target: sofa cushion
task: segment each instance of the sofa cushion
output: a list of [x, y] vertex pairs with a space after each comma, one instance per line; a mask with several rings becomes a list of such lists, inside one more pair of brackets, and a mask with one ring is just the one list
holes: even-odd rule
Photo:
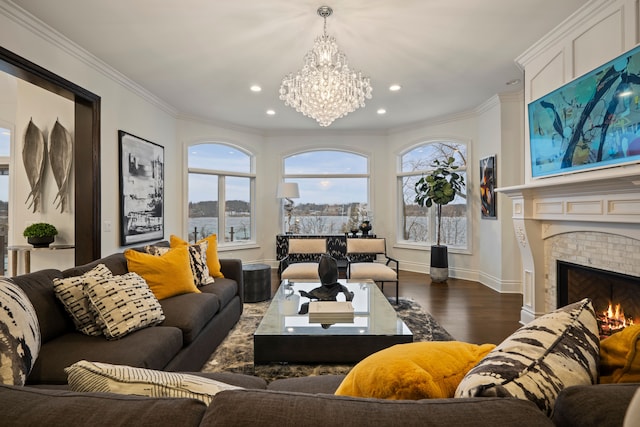
[[174, 235], [170, 235], [170, 247], [173, 248], [188, 245], [191, 267], [195, 282], [197, 286], [201, 286], [212, 283], [216, 280], [210, 275], [210, 273], [207, 262], [207, 255], [209, 243], [206, 239], [195, 244], [190, 244]]
[[53, 279], [54, 289], [55, 294], [71, 317], [77, 330], [88, 335], [96, 336], [102, 334], [102, 330], [96, 323], [95, 317], [90, 307], [89, 301], [84, 292], [87, 277], [91, 276], [106, 277], [112, 277], [112, 272], [103, 264], [99, 264], [82, 275], [64, 278], [57, 278]]
[[55, 426], [78, 427], [90, 426], [127, 427], [132, 425], [157, 426], [198, 426], [206, 410], [206, 405], [200, 401], [192, 399], [171, 399], [97, 393], [81, 393], [58, 390], [51, 390], [28, 387], [0, 386], [0, 415], [3, 425], [12, 426]]
[[189, 293], [163, 299], [160, 304], [164, 313], [165, 319], [162, 325], [176, 327], [182, 331], [184, 345], [189, 345], [196, 338], [203, 328], [220, 309], [220, 301], [216, 295], [208, 294], [199, 294]]
[[237, 373], [229, 372], [184, 372], [194, 375], [200, 376], [228, 384], [237, 386], [241, 388], [258, 389], [267, 389], [267, 382], [263, 379], [256, 376]]
[[315, 393], [334, 394], [337, 389], [343, 381], [346, 375], [336, 374], [338, 375], [327, 374], [325, 375], [315, 375], [303, 377], [297, 377], [277, 379], [269, 383], [267, 388], [270, 390], [306, 393]]
[[238, 285], [235, 280], [227, 278], [217, 278], [214, 284], [206, 285], [199, 288], [203, 293], [207, 293], [216, 295], [220, 301], [221, 307], [225, 307], [231, 300], [239, 294], [238, 289]]
[[127, 262], [129, 271], [134, 272], [143, 277], [156, 297], [160, 300], [176, 295], [192, 292], [198, 293], [200, 292], [195, 285], [193, 275], [191, 271], [188, 250], [186, 246], [169, 250], [167, 253], [157, 256], [129, 249], [124, 252]]
[[120, 275], [128, 273], [127, 263], [123, 253], [115, 253], [105, 257], [80, 266], [76, 266], [62, 271], [63, 277], [79, 276], [91, 270], [100, 264], [104, 264], [114, 275]]
[[239, 387], [200, 376], [182, 373], [169, 372], [94, 362], [83, 361], [76, 363], [65, 369], [68, 376], [68, 383], [73, 391], [129, 394], [153, 397], [173, 397], [197, 399], [208, 405], [214, 396], [221, 391], [239, 389]]
[[456, 392], [456, 397], [499, 396], [510, 396], [533, 401], [541, 410], [550, 415], [553, 409], [556, 397], [561, 390], [572, 385], [584, 385], [596, 383], [599, 357], [599, 338], [596, 317], [591, 301], [585, 299], [579, 302], [571, 304], [538, 318], [519, 329], [499, 345], [465, 376]]
[[630, 326], [619, 332], [601, 341], [600, 348], [600, 383], [640, 382], [640, 324]]
[[37, 359], [40, 347], [40, 331], [37, 316], [34, 308], [24, 291], [8, 279], [0, 279], [0, 383], [11, 385], [24, 385], [27, 377]]
[[107, 339], [118, 339], [136, 330], [155, 325], [161, 323], [164, 319], [162, 308], [142, 277], [135, 273], [128, 273], [121, 276], [86, 276], [86, 285], [84, 291], [89, 301], [97, 323]]
[[163, 369], [178, 353], [183, 348], [182, 333], [178, 328], [160, 326], [156, 326], [136, 331], [118, 340], [107, 341], [103, 336], [97, 337], [88, 336], [75, 331], [61, 336], [42, 345], [40, 354], [26, 383], [36, 384], [40, 383], [49, 384], [66, 384], [68, 378], [64, 372], [65, 368], [80, 360], [88, 360], [154, 369]]
[[553, 412], [552, 419], [557, 426], [570, 427], [589, 427], [622, 426], [626, 411], [636, 391], [640, 389], [638, 384], [607, 384], [601, 385], [572, 386], [560, 391]]
[[17, 285], [25, 292], [33, 306], [37, 315], [40, 328], [41, 338], [41, 342], [44, 343], [65, 333], [75, 330], [72, 320], [66, 312], [61, 302], [56, 298], [53, 287], [53, 278], [62, 278], [61, 272], [53, 269], [47, 269], [31, 273], [13, 277], [12, 281]]
[[368, 427], [372, 425], [381, 426], [433, 426], [516, 427], [536, 427], [553, 426], [553, 423], [530, 402], [517, 399], [487, 398], [461, 399], [433, 399], [417, 401], [395, 400], [367, 399], [331, 395], [255, 390], [234, 390], [220, 392], [215, 396], [202, 422], [202, 426], [251, 426], [272, 427], [293, 426], [333, 426]]
[[466, 373], [494, 348], [493, 344], [478, 345], [456, 341], [442, 342], [419, 342], [395, 345], [377, 352], [365, 358], [351, 370], [336, 391], [336, 395], [390, 399], [452, 398], [458, 385]]

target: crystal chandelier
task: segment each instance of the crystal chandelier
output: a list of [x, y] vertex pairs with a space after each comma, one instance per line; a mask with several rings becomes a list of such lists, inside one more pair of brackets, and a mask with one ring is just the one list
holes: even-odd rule
[[314, 119], [323, 127], [329, 126], [335, 119], [343, 117], [361, 107], [365, 107], [365, 99], [371, 99], [372, 88], [368, 77], [363, 77], [361, 72], [350, 69], [345, 54], [339, 50], [335, 38], [327, 35], [326, 26], [326, 18], [332, 14], [332, 9], [327, 6], [320, 6], [316, 12], [324, 19], [324, 34], [316, 38], [313, 49], [304, 56], [304, 66], [295, 74], [290, 74], [283, 79], [280, 90], [280, 98], [287, 105], [306, 116]]

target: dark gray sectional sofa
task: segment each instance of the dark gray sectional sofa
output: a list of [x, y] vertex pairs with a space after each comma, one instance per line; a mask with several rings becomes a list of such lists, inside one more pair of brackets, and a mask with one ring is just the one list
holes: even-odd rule
[[27, 384], [66, 384], [67, 378], [63, 369], [80, 360], [86, 360], [168, 371], [198, 371], [240, 318], [243, 307], [243, 287], [242, 262], [237, 259], [221, 259], [222, 272], [226, 278], [217, 278], [214, 283], [200, 288], [201, 294], [182, 294], [159, 301], [166, 318], [161, 325], [138, 330], [118, 340], [109, 341], [102, 336], [96, 337], [85, 335], [77, 331], [70, 317], [54, 294], [53, 279], [80, 275], [90, 270], [98, 264], [103, 263], [116, 275], [127, 274], [127, 263], [123, 253], [116, 253], [88, 264], [61, 271], [49, 269], [14, 277], [14, 282], [23, 289], [33, 304], [37, 314], [41, 332], [41, 348], [35, 364], [27, 380]]
[[117, 275], [127, 273], [125, 257], [119, 252], [86, 265], [62, 271], [46, 270], [16, 277], [14, 281], [24, 290], [36, 309], [42, 335], [42, 347], [25, 387], [0, 385], [0, 425], [11, 426], [176, 426], [271, 426], [275, 427], [334, 426], [500, 426], [528, 427], [551, 426], [622, 426], [626, 410], [639, 384], [625, 384], [570, 387], [562, 391], [556, 402], [553, 415], [550, 419], [531, 402], [512, 398], [488, 397], [407, 401], [355, 398], [332, 395], [344, 377], [331, 375], [276, 380], [269, 384], [257, 377], [228, 373], [198, 374], [245, 388], [217, 393], [209, 407], [197, 400], [180, 398], [157, 398], [101, 393], [80, 393], [67, 390], [64, 368], [82, 359], [161, 370], [182, 371], [198, 371], [240, 317], [243, 305], [242, 263], [238, 260], [220, 259], [225, 279], [216, 279], [215, 283], [201, 288], [203, 294], [184, 294], [160, 301], [166, 318], [161, 325], [139, 330], [115, 341], [108, 341], [103, 337], [92, 337], [76, 332], [73, 323], [53, 292], [53, 278], [80, 275], [102, 262]]
[[539, 427], [548, 426], [569, 427], [607, 427], [622, 426], [626, 410], [639, 385], [635, 384], [580, 386], [570, 387], [561, 392], [552, 419], [548, 418], [532, 402], [511, 398], [490, 397], [402, 401], [355, 398], [331, 395], [342, 380], [341, 376], [322, 376], [277, 380], [268, 385], [259, 378], [237, 374], [204, 374], [208, 377], [247, 388], [243, 390], [223, 391], [216, 395], [209, 406], [195, 399], [158, 398], [96, 393], [79, 393], [60, 390], [0, 385], [0, 424], [7, 426], [109, 426], [171, 426], [280, 427], [337, 426], [366, 427], [373, 426], [512, 427]]

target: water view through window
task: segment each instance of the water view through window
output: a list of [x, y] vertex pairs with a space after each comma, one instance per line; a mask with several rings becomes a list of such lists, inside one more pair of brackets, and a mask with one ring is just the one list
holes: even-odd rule
[[[300, 198], [294, 200], [295, 204], [292, 216], [292, 232], [302, 234], [340, 234], [358, 228], [360, 222], [365, 219], [373, 221], [373, 216], [369, 209], [369, 184], [368, 159], [364, 156], [349, 152], [329, 150], [325, 151], [312, 151], [295, 154], [284, 159], [284, 173], [285, 181], [299, 183]], [[283, 224], [287, 222], [284, 216]]]

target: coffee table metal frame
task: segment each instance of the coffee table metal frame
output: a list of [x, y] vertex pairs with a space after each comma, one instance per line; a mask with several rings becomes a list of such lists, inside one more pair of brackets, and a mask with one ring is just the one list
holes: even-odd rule
[[[384, 348], [397, 344], [412, 342], [414, 337], [406, 324], [401, 320], [388, 300], [372, 280], [361, 280], [355, 281], [340, 279], [339, 281], [355, 294], [353, 301], [354, 311], [354, 323], [336, 323], [329, 325], [310, 323], [308, 314], [297, 314], [302, 304], [310, 300], [305, 297], [300, 297], [300, 290], [309, 291], [321, 285], [318, 281], [300, 280], [282, 281], [272, 301], [254, 335], [254, 364], [261, 364], [274, 362], [303, 363], [356, 363], [371, 354]], [[345, 301], [344, 294], [339, 294], [337, 300]], [[292, 310], [291, 304], [292, 299], [296, 308]]]

